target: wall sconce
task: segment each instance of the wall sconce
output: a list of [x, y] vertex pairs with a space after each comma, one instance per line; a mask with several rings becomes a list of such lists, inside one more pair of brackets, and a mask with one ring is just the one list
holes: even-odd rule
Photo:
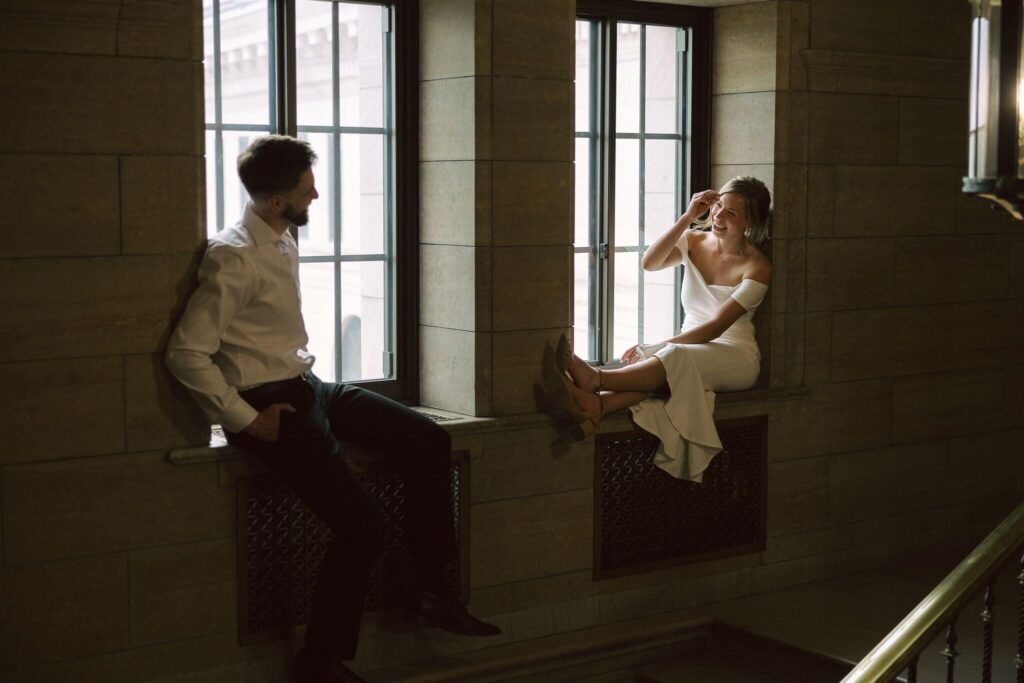
[[1021, 30], [1022, 0], [970, 0], [972, 7], [972, 43], [970, 93], [968, 174], [963, 181], [963, 192], [989, 199], [1005, 209], [1018, 220], [1024, 220], [1024, 129], [1021, 114], [1024, 110], [1024, 90], [1021, 83]]

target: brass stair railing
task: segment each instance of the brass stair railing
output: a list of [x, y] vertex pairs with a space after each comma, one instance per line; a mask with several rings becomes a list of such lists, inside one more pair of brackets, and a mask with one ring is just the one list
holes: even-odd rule
[[992, 631], [993, 597], [992, 584], [999, 572], [1015, 558], [1020, 558], [1018, 581], [1018, 633], [1015, 663], [1017, 683], [1024, 683], [1024, 555], [1024, 503], [1021, 503], [934, 589], [912, 611], [842, 679], [842, 683], [887, 683], [895, 679], [906, 669], [906, 683], [916, 683], [918, 655], [942, 630], [946, 629], [946, 647], [943, 652], [947, 665], [947, 683], [952, 683], [957, 650], [957, 617], [966, 605], [984, 589], [984, 608], [981, 614], [983, 629], [982, 683], [991, 683], [993, 635]]

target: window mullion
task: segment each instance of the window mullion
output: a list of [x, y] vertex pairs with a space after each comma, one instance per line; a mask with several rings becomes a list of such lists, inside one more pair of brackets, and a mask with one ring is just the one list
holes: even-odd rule
[[213, 0], [213, 47], [214, 69], [214, 110], [215, 132], [214, 136], [215, 172], [215, 199], [217, 231], [222, 230], [225, 222], [224, 179], [224, 156], [223, 133], [222, 129], [223, 119], [221, 59], [220, 12], [220, 0]]
[[389, 377], [394, 376], [396, 351], [395, 337], [397, 288], [395, 283], [397, 278], [395, 253], [396, 247], [397, 230], [394, 201], [394, 169], [397, 162], [394, 146], [394, 104], [392, 95], [394, 86], [393, 68], [395, 47], [393, 42], [394, 26], [393, 8], [389, 6], [382, 6], [384, 36], [382, 42], [382, 55], [384, 87], [383, 136], [382, 143], [384, 147], [385, 173], [382, 202], [385, 219], [385, 253], [392, 256], [384, 262], [385, 312], [386, 320], [384, 332], [384, 376]]
[[[602, 142], [601, 165], [602, 171], [601, 194], [603, 234], [598, 244], [599, 252], [601, 243], [614, 245], [615, 223], [615, 176], [616, 76], [617, 22], [609, 20], [603, 23], [603, 60], [601, 64], [602, 79], [606, 86], [602, 91]], [[614, 344], [614, 303], [613, 299], [615, 258], [614, 249], [608, 249], [606, 258], [601, 260], [599, 284], [601, 308], [598, 330], [597, 359], [602, 364], [609, 362]]]
[[[646, 129], [645, 124], [646, 112], [645, 108], [646, 84], [646, 41], [647, 29], [646, 25], [641, 25], [640, 29], [639, 104], [639, 119], [638, 182], [638, 245], [641, 256], [645, 245], [645, 224], [644, 220], [645, 210], [645, 135]], [[644, 343], [644, 275], [638, 259], [637, 268], [637, 338], [639, 343]]]
[[331, 207], [331, 226], [333, 249], [335, 260], [333, 267], [335, 306], [334, 316], [335, 358], [335, 379], [342, 382], [343, 360], [343, 341], [342, 278], [340, 258], [343, 231], [342, 218], [342, 159], [341, 136], [339, 129], [341, 120], [340, 103], [340, 32], [338, 3], [334, 2], [331, 6], [332, 90], [332, 131], [329, 138], [330, 149]]

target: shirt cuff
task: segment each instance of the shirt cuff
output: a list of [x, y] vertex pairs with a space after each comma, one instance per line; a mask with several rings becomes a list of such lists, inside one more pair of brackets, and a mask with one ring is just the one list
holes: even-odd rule
[[232, 403], [222, 414], [219, 419], [221, 426], [228, 431], [235, 433], [240, 433], [254, 421], [260, 412], [256, 410], [240, 397], [237, 397]]

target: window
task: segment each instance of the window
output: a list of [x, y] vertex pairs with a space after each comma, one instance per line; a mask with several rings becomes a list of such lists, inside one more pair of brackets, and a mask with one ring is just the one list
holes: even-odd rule
[[681, 214], [693, 191], [708, 186], [710, 10], [632, 2], [579, 0], [577, 4], [576, 43], [575, 244], [574, 322], [577, 353], [593, 362], [614, 363], [635, 342], [658, 342], [676, 334], [681, 327], [680, 282], [679, 268], [645, 274], [639, 263], [645, 251]]
[[239, 218], [248, 198], [236, 175], [235, 159], [254, 137], [273, 131], [308, 140], [320, 158], [315, 170], [320, 198], [311, 205], [309, 223], [297, 230], [304, 316], [318, 375], [328, 381], [364, 382], [376, 391], [400, 398], [414, 398], [414, 336], [415, 283], [416, 154], [415, 3], [318, 0], [204, 0], [207, 211], [208, 231], [211, 235]]

